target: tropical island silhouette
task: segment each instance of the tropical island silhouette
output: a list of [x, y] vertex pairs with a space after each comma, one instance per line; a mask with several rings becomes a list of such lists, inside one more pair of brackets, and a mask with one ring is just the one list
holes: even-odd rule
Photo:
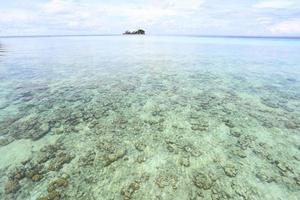
[[130, 31], [127, 30], [127, 31], [122, 34], [125, 35], [145, 35], [145, 30], [141, 29], [138, 29], [140, 30], [130, 32]]

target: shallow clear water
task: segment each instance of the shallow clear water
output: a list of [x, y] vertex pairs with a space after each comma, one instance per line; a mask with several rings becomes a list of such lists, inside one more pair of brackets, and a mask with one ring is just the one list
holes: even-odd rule
[[232, 38], [103, 36], [99, 37], [6, 38], [0, 38], [0, 199], [158, 199], [178, 199], [182, 200], [213, 199], [299, 199], [300, 191], [300, 39], [270, 39]]

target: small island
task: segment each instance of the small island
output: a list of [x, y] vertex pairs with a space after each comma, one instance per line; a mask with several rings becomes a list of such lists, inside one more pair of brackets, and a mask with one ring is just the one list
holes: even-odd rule
[[142, 29], [138, 29], [140, 30], [129, 32], [131, 31], [126, 31], [126, 32], [122, 34], [125, 35], [145, 35], [145, 31]]

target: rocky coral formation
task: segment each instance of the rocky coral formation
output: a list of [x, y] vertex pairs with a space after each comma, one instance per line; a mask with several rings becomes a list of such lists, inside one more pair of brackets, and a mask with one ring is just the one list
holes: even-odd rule
[[180, 158], [180, 165], [184, 166], [185, 167], [189, 167], [190, 165], [190, 158], [188, 156], [184, 156]]
[[193, 144], [189, 142], [178, 141], [172, 140], [166, 140], [165, 143], [166, 141], [168, 151], [172, 153], [178, 154], [179, 152], [180, 151], [185, 154], [187, 154], [193, 157], [197, 157], [201, 156], [202, 152]]
[[155, 181], [156, 185], [160, 188], [162, 188], [170, 186], [175, 190], [177, 189], [177, 187], [178, 177], [176, 175], [169, 173], [161, 172], [163, 173], [161, 173], [156, 177]]
[[17, 180], [13, 180], [9, 179], [5, 184], [5, 188], [4, 189], [6, 194], [13, 193], [15, 193], [19, 188], [20, 190], [20, 186], [18, 181]]
[[50, 131], [51, 127], [50, 127], [48, 122], [47, 121], [42, 119], [36, 115], [37, 116], [33, 115], [25, 118], [22, 118], [16, 121], [12, 124], [10, 125], [8, 134], [17, 139], [24, 138], [29, 138], [35, 140], [36, 140], [42, 137]]
[[71, 160], [75, 157], [65, 152], [59, 152], [55, 155], [57, 156], [52, 160], [51, 160], [49, 164], [48, 169], [52, 171], [56, 171], [60, 170], [63, 166], [63, 165], [71, 162]]
[[149, 175], [145, 174], [144, 173], [141, 177], [135, 180], [127, 185], [123, 186], [121, 190], [121, 194], [124, 200], [128, 200], [132, 199], [133, 195], [141, 188], [142, 184], [143, 184], [149, 180]]
[[[18, 190], [22, 189], [28, 181], [27, 180], [31, 181], [32, 185], [39, 184], [37, 183], [42, 182], [49, 172], [49, 171], [53, 170], [58, 171], [65, 164], [70, 162], [74, 158], [65, 153], [65, 148], [59, 143], [55, 144], [46, 146], [39, 151], [34, 157], [28, 160], [23, 161], [20, 166], [12, 169], [7, 176], [8, 178], [5, 185], [5, 193], [11, 195], [13, 199], [17, 194]], [[56, 191], [52, 191], [47, 198], [52, 199], [59, 199], [59, 196], [55, 195]], [[49, 168], [48, 166], [49, 163]], [[27, 179], [25, 180], [22, 179]]]
[[226, 164], [223, 168], [224, 171], [227, 176], [231, 177], [235, 177], [237, 175], [238, 171], [237, 167], [233, 164], [231, 162], [230, 164]]
[[144, 151], [145, 147], [146, 149], [146, 144], [145, 144], [142, 142], [138, 142], [135, 144], [135, 148], [139, 151]]
[[49, 184], [47, 189], [48, 195], [43, 197], [38, 198], [38, 200], [57, 200], [61, 199], [61, 192], [60, 192], [62, 188], [64, 188], [68, 187], [68, 181], [65, 177], [61, 177], [53, 181]]
[[108, 154], [104, 156], [104, 165], [107, 166], [118, 160], [119, 160], [119, 159], [124, 157], [126, 153], [126, 150], [122, 149], [118, 150], [112, 153]]
[[215, 175], [210, 172], [206, 173], [199, 170], [199, 171], [194, 172], [193, 178], [193, 182], [195, 186], [201, 189], [208, 190], [212, 188], [214, 184], [217, 179]]
[[126, 187], [124, 187], [121, 191], [121, 193], [124, 198], [124, 200], [128, 200], [131, 199], [131, 198], [136, 191], [140, 189], [140, 182], [138, 181], [136, 181], [130, 184]]
[[105, 141], [100, 141], [97, 145], [97, 146], [102, 152], [101, 151], [102, 157], [102, 159], [104, 166], [108, 166], [125, 156], [127, 152], [123, 147], [114, 145], [117, 144], [113, 141], [103, 140]]

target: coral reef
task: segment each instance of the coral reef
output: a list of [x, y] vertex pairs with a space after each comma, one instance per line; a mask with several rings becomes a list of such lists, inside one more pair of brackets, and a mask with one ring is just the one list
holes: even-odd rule
[[[283, 62], [274, 68], [272, 63], [254, 58], [236, 58], [235, 53], [231, 58], [219, 56], [206, 57], [201, 50], [198, 55], [185, 52], [185, 62], [181, 62], [182, 56], [168, 57], [169, 53], [183, 55], [181, 51], [169, 49], [162, 54], [158, 51], [153, 53], [154, 57], [148, 54], [129, 54], [134, 48], [128, 48], [120, 54], [119, 50], [110, 51], [112, 47], [99, 45], [101, 52], [93, 57], [93, 63], [85, 63], [86, 59], [78, 60], [76, 56], [72, 56], [72, 65], [66, 64], [62, 57], [57, 56], [57, 63], [45, 68], [40, 62], [38, 67], [33, 64], [31, 68], [4, 70], [0, 61], [0, 199], [15, 200], [37, 199], [42, 200], [101, 199], [105, 200], [154, 199], [220, 200], [233, 199], [241, 200], [264, 199], [297, 199], [300, 195], [300, 133], [300, 82], [297, 70], [293, 69], [293, 73], [286, 73], [288, 66]], [[113, 52], [114, 57], [104, 57], [105, 52]], [[191, 43], [194, 49], [198, 49], [198, 43]], [[10, 59], [15, 64], [21, 59]], [[130, 60], [123, 61], [125, 53]], [[266, 67], [274, 69], [271, 74]], [[291, 47], [297, 45], [289, 45], [287, 53]], [[257, 54], [251, 50], [251, 55]]]

